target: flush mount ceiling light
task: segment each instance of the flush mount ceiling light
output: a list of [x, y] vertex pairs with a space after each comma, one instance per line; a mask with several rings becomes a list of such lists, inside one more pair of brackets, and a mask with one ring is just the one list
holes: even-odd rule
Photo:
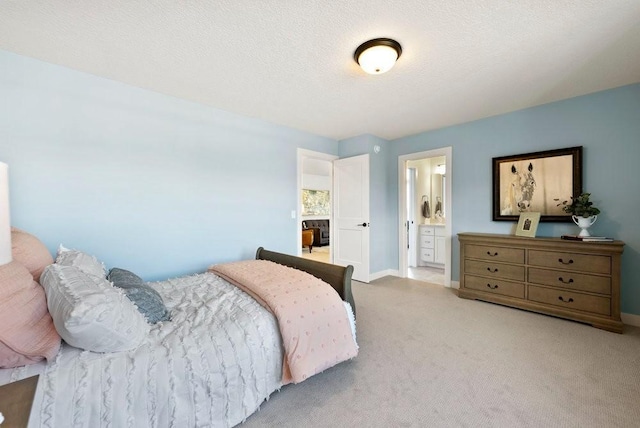
[[354, 54], [354, 59], [366, 73], [373, 74], [381, 74], [390, 70], [394, 65], [397, 59], [401, 56], [402, 50], [401, 46], [397, 41], [387, 38], [378, 38], [366, 42], [360, 45], [356, 50]]

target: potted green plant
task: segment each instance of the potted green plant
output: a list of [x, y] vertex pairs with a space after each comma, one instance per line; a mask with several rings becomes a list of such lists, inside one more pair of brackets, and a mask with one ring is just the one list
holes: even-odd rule
[[567, 200], [561, 202], [557, 205], [562, 207], [563, 211], [572, 215], [573, 222], [582, 229], [579, 236], [590, 236], [590, 235], [587, 229], [597, 220], [597, 216], [601, 211], [596, 207], [593, 204], [589, 199], [591, 195], [590, 193], [582, 193], [576, 197], [571, 197], [571, 203]]
[[591, 193], [583, 193], [575, 198], [571, 197], [571, 203], [566, 200], [558, 204], [558, 206], [562, 205], [562, 208], [564, 212], [574, 215], [579, 217], [588, 218], [592, 216], [597, 216], [601, 211], [597, 207], [593, 206], [593, 203], [589, 200]]

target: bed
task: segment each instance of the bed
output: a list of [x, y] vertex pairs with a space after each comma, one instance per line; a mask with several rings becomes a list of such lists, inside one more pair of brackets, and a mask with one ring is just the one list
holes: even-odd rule
[[[162, 297], [172, 319], [152, 325], [139, 346], [122, 352], [90, 352], [63, 342], [58, 353], [50, 360], [20, 367], [0, 369], [0, 385], [39, 375], [38, 384], [30, 416], [29, 427], [232, 427], [244, 421], [275, 391], [292, 380], [285, 380], [284, 374], [294, 357], [288, 358], [287, 343], [291, 342], [281, 331], [282, 318], [225, 278], [212, 271], [148, 284]], [[258, 248], [256, 260], [317, 278], [330, 285], [340, 297], [351, 335], [348, 340], [353, 342], [356, 351], [337, 356], [318, 371], [354, 357], [358, 350], [355, 341], [355, 308], [351, 287], [352, 266], [343, 267], [318, 262]]]

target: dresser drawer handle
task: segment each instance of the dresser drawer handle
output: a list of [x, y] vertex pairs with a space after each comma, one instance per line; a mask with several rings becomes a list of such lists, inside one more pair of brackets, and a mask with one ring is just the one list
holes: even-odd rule
[[498, 252], [490, 253], [492, 252], [487, 251], [487, 255], [490, 255], [488, 256], [493, 257], [498, 256]]
[[559, 296], [559, 300], [566, 303], [572, 303], [574, 301], [573, 298], [569, 298], [568, 300], [564, 300], [562, 296]]
[[491, 288], [489, 289], [494, 289], [494, 290], [498, 288], [499, 286], [497, 284], [492, 286], [491, 284], [487, 283], [487, 287]]
[[569, 259], [568, 262], [564, 262], [562, 258], [559, 258], [558, 261], [563, 264], [568, 265], [569, 265], [574, 263], [572, 259]]
[[498, 268], [496, 268], [492, 270], [492, 268], [488, 267], [487, 266], [487, 270], [492, 273], [494, 273], [498, 272]]
[[571, 277], [568, 281], [564, 281], [562, 277], [559, 277], [558, 280], [563, 283], [566, 284], [570, 284], [574, 282], [574, 281]]

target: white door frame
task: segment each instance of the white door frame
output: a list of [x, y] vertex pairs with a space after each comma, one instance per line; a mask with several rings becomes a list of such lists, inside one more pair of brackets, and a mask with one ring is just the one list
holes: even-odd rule
[[[416, 267], [418, 265], [417, 260], [418, 259], [417, 242], [416, 238], [417, 234], [418, 224], [415, 213], [415, 208], [417, 207], [411, 205], [411, 200], [415, 205], [415, 198], [407, 198], [405, 200], [407, 204], [407, 221], [413, 223], [406, 226], [404, 230], [408, 232], [409, 241], [414, 240], [412, 245], [410, 241], [404, 250], [408, 252], [408, 265], [412, 263], [412, 267]], [[408, 168], [406, 169], [412, 172], [406, 180], [407, 188], [411, 192], [415, 193], [416, 177], [416, 168]]]
[[[295, 227], [297, 239], [297, 256], [302, 256], [302, 238], [300, 230], [301, 230], [302, 214], [302, 190], [303, 174], [304, 160], [308, 158], [321, 160], [325, 160], [332, 163], [335, 160], [339, 158], [337, 155], [332, 155], [325, 153], [312, 151], [307, 149], [297, 148], [297, 190], [296, 223]], [[331, 186], [331, 204], [332, 208], [329, 216], [330, 234], [330, 242], [329, 246], [330, 250], [330, 258], [329, 262], [333, 264], [333, 253], [332, 248], [334, 240], [333, 239], [333, 208], [334, 204], [333, 197], [333, 168], [331, 168], [330, 176]]]
[[445, 213], [446, 217], [445, 226], [445, 273], [444, 275], [445, 287], [451, 287], [451, 267], [452, 215], [452, 146], [399, 156], [398, 161], [398, 188], [399, 198], [398, 202], [399, 222], [398, 226], [399, 246], [399, 273], [402, 278], [407, 277], [408, 271], [407, 237], [405, 232], [406, 228], [405, 222], [407, 217], [406, 188], [407, 161], [444, 156], [446, 157], [446, 172], [447, 178], [445, 182]]

